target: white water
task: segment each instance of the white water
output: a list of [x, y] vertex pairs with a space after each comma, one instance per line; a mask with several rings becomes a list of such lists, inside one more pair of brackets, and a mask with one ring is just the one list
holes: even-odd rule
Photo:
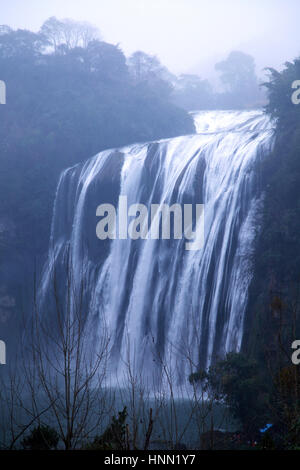
[[[121, 377], [127, 360], [146, 377], [159, 374], [164, 363], [175, 373], [177, 382], [185, 382], [189, 374], [200, 366], [208, 367], [212, 359], [229, 351], [239, 351], [242, 344], [249, 285], [252, 274], [251, 256], [255, 234], [259, 227], [259, 208], [262, 203], [263, 188], [260, 179], [260, 161], [272, 146], [272, 133], [268, 118], [259, 111], [211, 111], [193, 113], [198, 134], [161, 141], [157, 143], [134, 145], [117, 151], [105, 151], [83, 164], [65, 171], [60, 178], [53, 216], [53, 224], [48, 263], [42, 285], [43, 298], [49, 290], [51, 266], [61, 267], [66, 249], [70, 246], [76, 286], [84, 279], [85, 287], [87, 320], [86, 327], [90, 330], [91, 346], [99, 341], [106, 327], [111, 337], [112, 353], [110, 362], [112, 376]], [[185, 240], [113, 240], [105, 244], [96, 238], [96, 208], [99, 204], [117, 201], [119, 195], [126, 195], [129, 204], [144, 203], [149, 207], [151, 203], [203, 203], [205, 207], [205, 236], [203, 249], [196, 251], [185, 251]]]

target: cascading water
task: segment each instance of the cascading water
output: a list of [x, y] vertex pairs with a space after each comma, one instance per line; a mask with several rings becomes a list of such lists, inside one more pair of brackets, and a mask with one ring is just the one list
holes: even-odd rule
[[[237, 351], [241, 348], [249, 284], [251, 280], [251, 257], [256, 231], [259, 227], [259, 210], [263, 193], [259, 176], [259, 162], [270, 149], [273, 135], [268, 118], [260, 111], [206, 111], [193, 114], [198, 134], [150, 143], [140, 144], [117, 150], [104, 151], [84, 163], [64, 171], [59, 182], [54, 209], [49, 257], [41, 288], [41, 298], [47, 298], [53, 266], [63, 277], [63, 264], [68, 249], [71, 255], [74, 281], [78, 287], [83, 280], [86, 315], [86, 327], [90, 333], [91, 345], [100, 339], [105, 329], [111, 338], [111, 374], [120, 376], [127, 359], [145, 376], [159, 374], [163, 363], [176, 372], [176, 382], [186, 381], [188, 374], [199, 367], [207, 367], [215, 357], [229, 351]], [[96, 236], [96, 209], [99, 204], [109, 203], [117, 207], [119, 195], [127, 195], [128, 204], [142, 203], [148, 207], [152, 204], [204, 204], [204, 246], [198, 251], [185, 251], [186, 240], [118, 239], [101, 241]]]

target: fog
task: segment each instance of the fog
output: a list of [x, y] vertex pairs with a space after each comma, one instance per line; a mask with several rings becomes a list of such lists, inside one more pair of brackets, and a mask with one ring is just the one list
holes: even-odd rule
[[119, 45], [127, 55], [136, 50], [142, 50], [148, 53], [157, 55], [162, 62], [174, 73], [197, 73], [206, 78], [212, 78], [214, 74], [214, 63], [224, 58], [232, 50], [241, 50], [254, 56], [257, 64], [257, 72], [260, 76], [262, 68], [268, 66], [279, 68], [286, 60], [290, 60], [300, 54], [300, 30], [299, 26], [300, 10], [300, 0], [83, 0], [4, 0], [0, 0], [0, 23], [16, 28], [25, 28], [37, 31], [45, 20], [51, 16], [91, 22], [100, 29], [104, 40]]

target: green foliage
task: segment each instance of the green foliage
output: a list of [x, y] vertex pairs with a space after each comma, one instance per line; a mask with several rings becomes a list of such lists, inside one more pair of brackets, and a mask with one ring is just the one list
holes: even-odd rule
[[127, 409], [125, 406], [122, 411], [118, 413], [118, 417], [113, 416], [111, 423], [104, 432], [101, 436], [97, 436], [92, 443], [86, 446], [86, 449], [91, 450], [126, 450], [127, 448], [126, 429]]
[[264, 84], [268, 91], [269, 103], [266, 107], [266, 111], [273, 120], [276, 131], [274, 148], [258, 169], [264, 192], [264, 206], [261, 215], [261, 228], [257, 238], [254, 256], [254, 275], [250, 290], [250, 300], [248, 308], [248, 324], [245, 333], [244, 349], [259, 361], [261, 372], [271, 387], [270, 406], [272, 427], [265, 438], [268, 442], [262, 442], [261, 446], [293, 449], [299, 447], [300, 441], [299, 427], [300, 407], [300, 384], [298, 367], [291, 364], [292, 342], [299, 337], [300, 329], [299, 292], [300, 270], [300, 185], [300, 106], [292, 103], [292, 83], [300, 77], [300, 60], [296, 59], [292, 62], [287, 62], [281, 72], [269, 68], [269, 81]]
[[[256, 242], [256, 249], [254, 255], [254, 275], [250, 289], [249, 320], [246, 330], [245, 347], [261, 361], [263, 366], [265, 359], [265, 350], [277, 348], [276, 340], [281, 325], [285, 325], [285, 332], [281, 331], [284, 348], [290, 351], [291, 342], [300, 335], [300, 327], [298, 303], [300, 272], [300, 185], [300, 105], [292, 104], [291, 97], [293, 90], [291, 86], [293, 81], [300, 76], [300, 60], [296, 59], [293, 63], [287, 63], [285, 68], [281, 73], [270, 68], [270, 80], [265, 85], [268, 89], [269, 103], [266, 107], [266, 111], [274, 120], [276, 131], [274, 148], [257, 169], [259, 180], [263, 182], [264, 205], [261, 214], [261, 227]], [[272, 304], [275, 297], [281, 298], [283, 309], [273, 309]]]
[[268, 68], [269, 76], [269, 80], [263, 84], [267, 89], [269, 101], [266, 107], [266, 112], [270, 114], [272, 118], [276, 119], [277, 121], [278, 130], [282, 131], [286, 130], [290, 130], [296, 126], [299, 128], [300, 122], [300, 105], [295, 105], [292, 101], [292, 94], [295, 90], [292, 88], [292, 84], [295, 80], [299, 80], [300, 74], [300, 58], [296, 58], [293, 62], [285, 62], [285, 68], [280, 72], [272, 68]]
[[59, 441], [59, 436], [55, 429], [48, 426], [40, 426], [36, 427], [30, 432], [29, 436], [23, 439], [22, 444], [23, 447], [28, 450], [49, 450], [56, 449]]
[[269, 397], [268, 391], [266, 387], [258, 365], [255, 361], [240, 353], [228, 353], [224, 359], [217, 362], [211, 366], [208, 372], [201, 371], [190, 376], [190, 381], [199, 381], [204, 391], [209, 392], [209, 396], [222, 403], [224, 403], [228, 406], [231, 413], [241, 424], [243, 432], [250, 439], [254, 438], [260, 429], [267, 421], [266, 409]]

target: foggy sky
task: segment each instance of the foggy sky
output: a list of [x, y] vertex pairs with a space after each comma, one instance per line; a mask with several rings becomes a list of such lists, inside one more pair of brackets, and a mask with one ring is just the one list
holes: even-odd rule
[[100, 29], [103, 39], [114, 44], [119, 43], [126, 56], [138, 49], [156, 55], [173, 73], [197, 73], [206, 78], [212, 78], [214, 63], [225, 58], [231, 50], [241, 50], [254, 56], [256, 61], [258, 73], [265, 66], [279, 67], [287, 60], [291, 60], [300, 54], [300, 0], [295, 0], [0, 0], [0, 24], [7, 24], [14, 28], [24, 28], [38, 31], [43, 22], [50, 16], [91, 22]]

